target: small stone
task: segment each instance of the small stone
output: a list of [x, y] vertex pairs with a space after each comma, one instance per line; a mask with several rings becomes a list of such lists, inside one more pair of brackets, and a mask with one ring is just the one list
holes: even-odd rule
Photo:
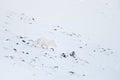
[[79, 47], [82, 48], [84, 47]]
[[96, 50], [93, 50], [93, 52], [96, 52]]
[[9, 57], [12, 59], [15, 57], [11, 56]]
[[26, 54], [29, 54], [27, 51]]
[[64, 52], [63, 54], [62, 52], [62, 55], [65, 59], [67, 57]]
[[23, 37], [21, 36], [18, 38], [23, 39]]
[[16, 43], [16, 45], [19, 45], [19, 43]]
[[17, 52], [17, 49], [14, 48], [13, 50], [16, 52]]
[[21, 41], [25, 43], [27, 41], [23, 40]]
[[82, 76], [86, 76], [84, 73]]
[[10, 41], [10, 39], [6, 39], [5, 41]]
[[57, 31], [57, 29], [54, 29], [54, 31]]
[[32, 18], [33, 22], [35, 19], [36, 18]]
[[58, 68], [58, 66], [54, 66], [54, 68]]
[[76, 72], [70, 71], [69, 72], [71, 75], [75, 73]]
[[22, 51], [23, 54], [26, 52]]
[[75, 57], [75, 51], [71, 51], [73, 52], [69, 55], [72, 56], [74, 59]]
[[28, 41], [26, 44], [30, 44]]
[[31, 22], [28, 24], [33, 24]]
[[23, 62], [25, 62], [25, 60], [20, 60]]
[[34, 57], [37, 59], [39, 57]]

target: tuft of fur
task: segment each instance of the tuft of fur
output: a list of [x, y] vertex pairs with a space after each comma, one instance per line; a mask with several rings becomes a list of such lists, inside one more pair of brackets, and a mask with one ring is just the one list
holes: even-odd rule
[[33, 45], [32, 46], [45, 49], [52, 49], [53, 50], [56, 46], [56, 44], [54, 40], [51, 40], [47, 38], [40, 38], [38, 39], [34, 41], [33, 40]]

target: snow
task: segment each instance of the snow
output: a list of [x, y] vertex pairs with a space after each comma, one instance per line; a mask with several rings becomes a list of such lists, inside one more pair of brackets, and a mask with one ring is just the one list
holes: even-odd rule
[[[0, 80], [114, 80], [112, 79], [119, 80], [120, 78], [119, 76], [120, 72], [120, 67], [119, 60], [120, 62], [119, 45], [119, 40], [118, 36], [119, 32], [118, 23], [119, 18], [115, 16], [111, 17], [111, 15], [115, 15], [119, 14], [119, 10], [117, 11], [118, 6], [117, 4], [117, 0], [113, 1], [114, 0], [109, 0], [106, 3], [104, 0], [98, 1], [93, 0], [89, 1], [85, 0], [81, 0], [71, 1], [73, 0], [57, 1], [53, 0], [46, 3], [47, 0], [38, 2], [38, 0], [34, 1], [36, 3], [33, 3], [33, 0], [30, 0], [30, 3], [27, 5], [32, 9], [30, 10], [25, 6], [28, 1], [29, 0], [25, 0], [25, 4], [22, 0], [18, 2], [14, 0], [10, 1], [5, 0], [1, 0], [0, 7], [0, 12], [1, 10], [0, 17]], [[36, 47], [32, 45], [39, 39], [47, 40], [40, 42], [39, 46], [42, 47]], [[52, 45], [47, 43], [51, 42], [51, 44], [53, 40], [56, 46], [48, 48], [44, 48], [41, 44], [46, 44], [43, 46], [50, 46]], [[97, 14], [100, 10], [105, 17]], [[35, 11], [31, 6], [32, 2], [35, 6]], [[107, 4], [111, 9], [105, 8]], [[12, 6], [10, 6], [13, 2], [17, 3]], [[9, 6], [4, 6], [5, 2]], [[110, 29], [107, 33], [108, 25]], [[113, 26], [116, 22], [116, 25], [114, 29]], [[9, 10], [3, 9], [3, 7], [9, 9]], [[115, 22], [111, 22], [116, 18]], [[79, 12], [79, 7], [82, 12]], [[19, 5], [22, 4], [23, 3], [23, 7]], [[97, 23], [93, 21], [98, 20]], [[110, 34], [113, 40], [108, 40], [111, 39]], [[111, 13], [108, 12], [112, 9]], [[38, 15], [41, 19], [37, 18]], [[42, 10], [43, 6], [45, 10]], [[107, 35], [108, 39], [105, 38]], [[106, 5], [103, 5], [104, 2]], [[111, 34], [110, 32], [113, 30]], [[101, 35], [105, 35], [101, 37]], [[100, 25], [99, 20], [101, 23]], [[109, 41], [106, 43], [104, 42]], [[37, 11], [41, 10], [43, 11]], [[118, 35], [116, 36], [113, 35]]]

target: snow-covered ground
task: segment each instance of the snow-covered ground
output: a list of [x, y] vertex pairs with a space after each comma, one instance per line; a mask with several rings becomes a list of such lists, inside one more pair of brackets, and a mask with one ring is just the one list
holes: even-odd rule
[[49, 1], [48, 0], [42, 1], [34, 0], [36, 1], [30, 0], [31, 1], [25, 0], [10, 0], [12, 1], [4, 0], [0, 0], [0, 80], [119, 80], [120, 78], [119, 73], [120, 75], [120, 55], [119, 46], [120, 48], [119, 27], [120, 23], [119, 22], [120, 17], [119, 2], [118, 0], [98, 0], [100, 1], [93, 0], [87, 1], [89, 0], [65, 0], [57, 1], [53, 0]]

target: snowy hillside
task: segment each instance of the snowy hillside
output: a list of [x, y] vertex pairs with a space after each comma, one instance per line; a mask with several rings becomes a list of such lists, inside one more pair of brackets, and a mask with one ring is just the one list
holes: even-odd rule
[[21, 14], [13, 12], [4, 12], [0, 14], [0, 80], [119, 80], [120, 69], [120, 65], [119, 63], [120, 57], [119, 53], [109, 47], [105, 47], [100, 44], [97, 44], [89, 39], [85, 38], [82, 34], [70, 31], [65, 29], [61, 26], [57, 25], [50, 25], [42, 24], [37, 18], [28, 16], [26, 14], [22, 13]]

